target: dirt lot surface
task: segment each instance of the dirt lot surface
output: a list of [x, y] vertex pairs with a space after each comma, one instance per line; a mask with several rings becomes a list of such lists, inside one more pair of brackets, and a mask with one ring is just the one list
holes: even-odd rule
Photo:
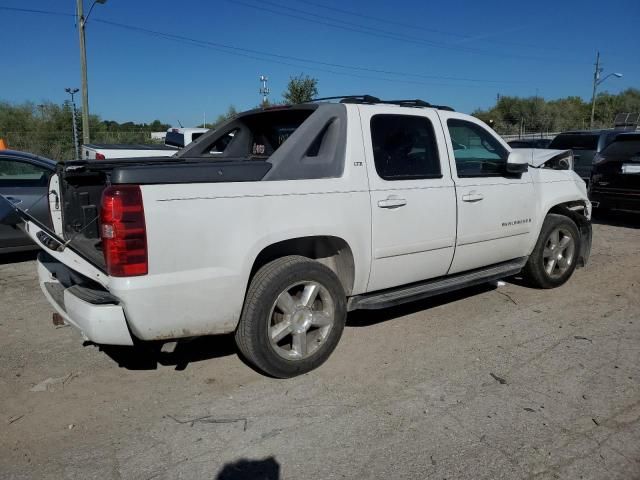
[[482, 287], [382, 312], [354, 312], [336, 352], [320, 370], [292, 380], [274, 380], [257, 374], [237, 357], [231, 337], [215, 337], [190, 343], [174, 354], [143, 355], [126, 349], [105, 350], [85, 345], [71, 327], [55, 328], [51, 322], [52, 311], [38, 289], [33, 254], [0, 258], [0, 479], [219, 479], [394, 478], [472, 479], [525, 478], [548, 479], [640, 479], [640, 217], [619, 214], [594, 226], [593, 253], [589, 267], [578, 271], [566, 286], [550, 291], [527, 289], [514, 280], [501, 287]]

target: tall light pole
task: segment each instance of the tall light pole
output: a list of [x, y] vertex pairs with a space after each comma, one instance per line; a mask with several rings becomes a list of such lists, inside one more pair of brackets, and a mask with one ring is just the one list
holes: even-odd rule
[[622, 73], [611, 73], [602, 78], [600, 76], [604, 69], [600, 65], [600, 56], [598, 51], [597, 53], [595, 67], [593, 82], [592, 99], [592, 104], [590, 122], [590, 129], [593, 129], [594, 124], [594, 120], [596, 99], [596, 93], [597, 87], [610, 77], [613, 76], [620, 79], [623, 75]]
[[94, 0], [86, 17], [84, 16], [83, 7], [84, 0], [76, 0], [77, 6], [77, 22], [79, 34], [81, 73], [82, 103], [82, 119], [83, 143], [88, 144], [90, 140], [89, 123], [89, 107], [88, 96], [87, 73], [86, 46], [85, 45], [85, 27], [89, 17], [96, 3], [103, 4], [108, 0]]
[[69, 93], [71, 97], [72, 111], [72, 127], [74, 143], [75, 160], [79, 160], [79, 148], [77, 130], [77, 122], [76, 107], [74, 99], [74, 95], [80, 90], [77, 88], [66, 88], [65, 92]]

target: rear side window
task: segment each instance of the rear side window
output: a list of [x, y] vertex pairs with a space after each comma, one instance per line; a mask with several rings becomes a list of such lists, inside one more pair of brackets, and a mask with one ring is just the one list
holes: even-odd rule
[[441, 178], [440, 161], [433, 126], [427, 118], [419, 116], [379, 114], [372, 117], [371, 122], [371, 133], [375, 167], [378, 174], [384, 180], [399, 180], [433, 178]]
[[456, 168], [458, 177], [476, 177], [505, 175], [506, 170], [506, 164], [508, 152], [494, 136], [479, 125], [464, 120], [450, 119], [447, 123], [451, 139], [456, 164]]
[[46, 187], [48, 184], [48, 179], [51, 172], [45, 168], [33, 165], [29, 163], [5, 159], [0, 159], [0, 187], [37, 187], [41, 186]]
[[603, 150], [601, 154], [603, 157], [612, 156], [627, 157], [630, 161], [632, 157], [637, 158], [640, 162], [640, 136], [634, 136], [636, 135], [625, 138], [618, 138]]
[[598, 143], [599, 135], [567, 134], [560, 134], [551, 142], [548, 148], [553, 149], [562, 149], [585, 150], [591, 150], [596, 151]]

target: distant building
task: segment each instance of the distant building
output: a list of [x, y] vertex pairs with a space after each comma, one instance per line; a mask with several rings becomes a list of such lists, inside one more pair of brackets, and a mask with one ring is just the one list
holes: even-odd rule
[[166, 136], [167, 132], [165, 131], [161, 131], [163, 132], [151, 132], [151, 139], [154, 140], [164, 140]]

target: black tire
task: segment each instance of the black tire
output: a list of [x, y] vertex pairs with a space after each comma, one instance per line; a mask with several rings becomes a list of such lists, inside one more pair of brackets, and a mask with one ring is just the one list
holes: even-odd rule
[[[316, 261], [300, 256], [287, 256], [275, 260], [265, 265], [256, 272], [249, 286], [240, 320], [235, 333], [236, 343], [241, 353], [250, 364], [266, 374], [278, 378], [288, 378], [303, 374], [316, 368], [326, 361], [335, 348], [342, 334], [346, 319], [346, 296], [341, 283], [332, 270]], [[283, 358], [283, 348], [272, 344], [269, 329], [274, 315], [283, 315], [274, 312], [276, 302], [283, 292], [290, 292], [295, 289], [296, 282], [313, 282], [323, 288], [322, 293], [335, 312], [333, 323], [323, 338], [311, 346], [317, 349], [306, 358]], [[292, 343], [290, 352], [295, 353]], [[289, 335], [293, 341], [293, 333]]]
[[[523, 277], [528, 284], [534, 287], [547, 289], [557, 287], [565, 283], [571, 276], [575, 270], [580, 250], [581, 239], [579, 231], [575, 223], [569, 218], [565, 216], [556, 214], [549, 214], [545, 219], [538, 239], [536, 245], [523, 270]], [[552, 234], [557, 231], [564, 232], [567, 236], [571, 236], [573, 241], [573, 247], [572, 252], [565, 257], [568, 265], [564, 271], [560, 271], [559, 262], [553, 263], [551, 275], [546, 267], [550, 265], [545, 262], [545, 248], [547, 248], [552, 244], [551, 239]]]

